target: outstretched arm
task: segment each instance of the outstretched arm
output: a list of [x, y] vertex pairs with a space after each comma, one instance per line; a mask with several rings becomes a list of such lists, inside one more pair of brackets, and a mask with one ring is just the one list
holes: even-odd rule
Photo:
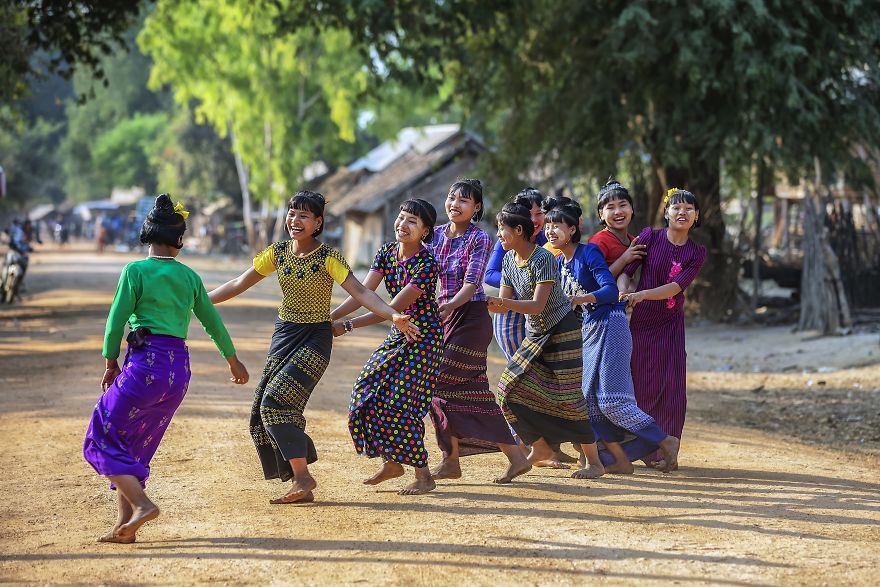
[[229, 281], [209, 292], [208, 296], [213, 304], [218, 304], [235, 297], [242, 293], [257, 283], [265, 277], [251, 267], [236, 278]]
[[[376, 300], [384, 304], [380, 298], [373, 293], [382, 281], [382, 275], [374, 271], [369, 271], [362, 285], [351, 272], [341, 285], [350, 295], [343, 303], [331, 312], [331, 319], [334, 320], [342, 318], [350, 314], [366, 304], [362, 302], [360, 297], [355, 297], [356, 292], [361, 296], [366, 296], [366, 292], [372, 293]], [[368, 305], [367, 308], [373, 310]]]
[[[406, 286], [391, 302], [390, 306], [380, 299], [376, 293], [359, 282], [353, 275], [349, 275], [341, 285], [351, 296], [359, 306], [363, 306], [372, 312], [351, 320], [351, 327], [354, 328], [382, 322], [390, 319], [397, 328], [410, 340], [419, 339], [420, 331], [416, 326], [410, 322], [410, 316], [400, 313], [410, 306], [421, 294], [420, 290], [410, 285]], [[381, 282], [381, 275], [372, 271], [365, 281], [371, 282], [370, 276], [376, 275]]]

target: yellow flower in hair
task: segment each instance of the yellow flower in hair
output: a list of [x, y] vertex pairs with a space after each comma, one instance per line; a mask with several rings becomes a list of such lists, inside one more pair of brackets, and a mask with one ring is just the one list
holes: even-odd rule
[[664, 204], [668, 203], [670, 196], [674, 193], [680, 190], [678, 189], [680, 188], [669, 188], [667, 192], [663, 199]]
[[180, 215], [185, 219], [187, 219], [189, 215], [188, 211], [184, 209], [183, 204], [179, 202], [177, 202], [174, 207], [174, 212]]

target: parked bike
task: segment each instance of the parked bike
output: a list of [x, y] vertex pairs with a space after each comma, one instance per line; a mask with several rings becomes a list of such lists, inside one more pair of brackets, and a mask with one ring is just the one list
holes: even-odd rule
[[30, 248], [27, 244], [23, 247], [10, 245], [10, 250], [7, 252], [2, 269], [0, 272], [0, 295], [3, 303], [12, 304], [16, 298], [20, 298], [19, 292], [27, 266], [28, 260], [25, 247]]

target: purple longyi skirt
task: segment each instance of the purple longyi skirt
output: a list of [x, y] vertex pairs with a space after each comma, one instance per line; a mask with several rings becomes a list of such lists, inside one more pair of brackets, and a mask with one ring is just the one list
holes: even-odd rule
[[95, 406], [85, 438], [83, 452], [85, 458], [99, 474], [104, 476], [133, 475], [145, 486], [150, 470], [150, 462], [175, 412], [185, 396], [190, 378], [189, 353], [184, 339], [171, 336], [151, 334], [147, 336], [145, 344], [138, 348], [130, 347], [121, 373], [107, 391], [101, 395]]

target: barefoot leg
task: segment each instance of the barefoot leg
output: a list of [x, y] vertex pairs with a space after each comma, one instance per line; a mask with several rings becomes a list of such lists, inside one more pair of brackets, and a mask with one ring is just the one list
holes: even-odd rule
[[532, 465], [520, 450], [518, 446], [510, 444], [499, 444], [498, 447], [507, 457], [509, 461], [509, 466], [504, 475], [497, 477], [492, 481], [495, 483], [504, 484], [509, 483], [515, 478], [531, 470]]
[[557, 469], [569, 469], [568, 465], [563, 464], [554, 458], [554, 452], [548, 443], [542, 438], [535, 441], [532, 445], [532, 449], [528, 457], [528, 461], [534, 466], [539, 467], [545, 467]]
[[270, 504], [284, 504], [310, 502], [315, 500], [312, 491], [317, 487], [317, 483], [308, 470], [306, 458], [292, 458], [290, 461], [293, 472], [292, 485], [290, 490], [285, 495], [270, 500]]
[[143, 524], [158, 517], [160, 513], [159, 508], [149, 499], [137, 478], [131, 475], [119, 475], [108, 477], [122, 495], [124, 499], [128, 501], [132, 508], [132, 513], [128, 520], [115, 531], [112, 542], [130, 543], [135, 541], [137, 532]]
[[660, 444], [660, 448], [664, 456], [664, 467], [661, 469], [665, 472], [678, 469], [678, 456], [680, 448], [680, 441], [678, 438], [671, 436], [667, 436]]
[[371, 485], [375, 485], [388, 480], [402, 476], [405, 472], [403, 466], [393, 461], [385, 461], [381, 469], [371, 477], [363, 481], [364, 484]]
[[597, 446], [595, 442], [588, 444], [582, 444], [587, 463], [586, 467], [574, 472], [571, 477], [578, 479], [593, 479], [601, 476], [606, 472], [600, 460]]
[[609, 453], [615, 458], [615, 462], [605, 468], [605, 473], [616, 474], [634, 474], [634, 468], [619, 443], [615, 442], [605, 442], [605, 445]]
[[131, 519], [133, 512], [133, 508], [131, 504], [124, 496], [121, 492], [117, 490], [117, 500], [118, 514], [115, 526], [107, 533], [97, 538], [97, 542], [117, 542], [114, 539], [119, 529]]
[[436, 487], [436, 484], [432, 478], [430, 470], [426, 467], [415, 467], [415, 482], [398, 492], [399, 495], [420, 495], [428, 492], [432, 490]]
[[459, 444], [457, 438], [453, 437], [451, 439], [452, 449], [448, 455], [444, 456], [443, 460], [440, 465], [431, 471], [431, 475], [434, 480], [445, 479], [457, 479], [461, 477], [461, 473], [459, 457]]

